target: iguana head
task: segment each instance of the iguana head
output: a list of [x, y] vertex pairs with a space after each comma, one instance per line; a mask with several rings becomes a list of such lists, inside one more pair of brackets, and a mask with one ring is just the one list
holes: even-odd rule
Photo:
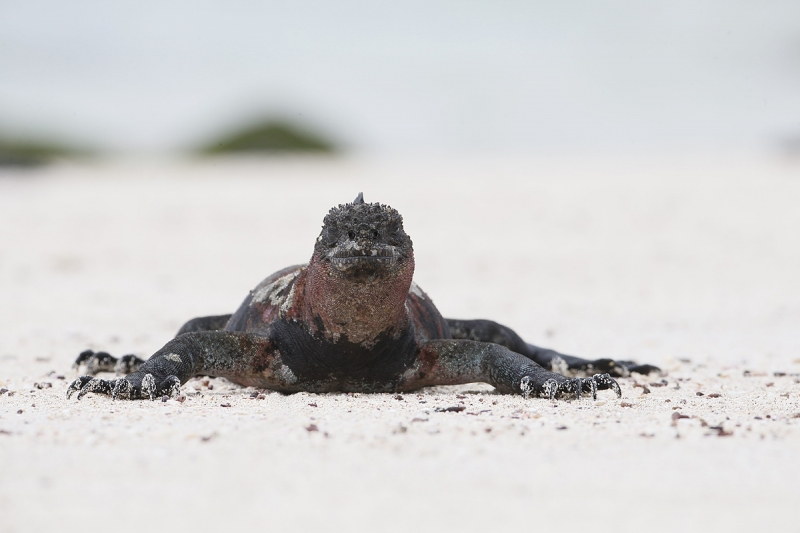
[[315, 246], [314, 260], [330, 264], [329, 274], [356, 280], [376, 280], [392, 276], [410, 265], [413, 269], [413, 250], [411, 238], [404, 231], [402, 217], [397, 210], [382, 204], [365, 202], [361, 192], [352, 203], [340, 205], [331, 209], [324, 219], [323, 227]]
[[394, 208], [377, 203], [365, 203], [361, 193], [353, 202], [332, 208], [324, 219], [324, 224], [308, 266], [308, 273], [304, 291], [304, 312], [306, 321], [330, 341], [337, 342], [340, 338], [369, 348], [382, 336], [402, 330], [407, 320], [405, 305], [414, 272], [414, 259], [411, 239], [404, 231], [401, 216]]

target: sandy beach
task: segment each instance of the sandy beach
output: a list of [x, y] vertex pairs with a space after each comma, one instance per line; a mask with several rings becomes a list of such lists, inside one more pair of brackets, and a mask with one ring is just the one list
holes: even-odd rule
[[[472, 531], [504, 530], [689, 531], [800, 531], [800, 165], [754, 156], [547, 157], [524, 159], [237, 159], [212, 161], [97, 162], [0, 171], [0, 390], [0, 532], [114, 530], [263, 531]], [[529, 342], [583, 357], [631, 359], [661, 366], [665, 374], [621, 378], [622, 399], [605, 390], [596, 400], [553, 401], [500, 395], [484, 384], [434, 388], [408, 394], [266, 394], [263, 399], [222, 379], [195, 378], [181, 388], [186, 400], [125, 402], [90, 394], [81, 401], [65, 399], [75, 357], [86, 348], [150, 356], [191, 317], [232, 312], [259, 281], [279, 268], [308, 261], [324, 215], [332, 205], [350, 201], [362, 190], [367, 201], [381, 201], [399, 209], [415, 245], [416, 279], [446, 317], [490, 318], [511, 326]]]

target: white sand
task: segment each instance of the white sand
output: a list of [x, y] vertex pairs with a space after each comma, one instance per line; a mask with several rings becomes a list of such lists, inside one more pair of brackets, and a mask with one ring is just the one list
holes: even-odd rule
[[[0, 173], [0, 386], [16, 393], [0, 395], [0, 531], [154, 530], [373, 531], [579, 530], [620, 531], [799, 531], [800, 523], [800, 168], [756, 158], [649, 158], [571, 160], [566, 157], [534, 160], [322, 161], [224, 161], [205, 166], [187, 163], [103, 164]], [[273, 270], [307, 260], [325, 212], [334, 203], [349, 201], [362, 189], [367, 200], [387, 202], [402, 211], [417, 254], [417, 280], [447, 316], [492, 318], [512, 326], [529, 341], [583, 356], [631, 358], [664, 366], [666, 387], [634, 387], [662, 379], [656, 376], [622, 379], [623, 399], [604, 391], [598, 401], [555, 402], [497, 395], [485, 384], [427, 390], [396, 400], [392, 395], [269, 395], [263, 400], [249, 400], [250, 391], [219, 380], [189, 382], [186, 402], [115, 402], [91, 395], [79, 402], [64, 399], [74, 356], [87, 347], [149, 356], [190, 317], [233, 311], [250, 289]], [[462, 413], [438, 413], [435, 408], [464, 404]], [[674, 412], [689, 416], [672, 424]]]

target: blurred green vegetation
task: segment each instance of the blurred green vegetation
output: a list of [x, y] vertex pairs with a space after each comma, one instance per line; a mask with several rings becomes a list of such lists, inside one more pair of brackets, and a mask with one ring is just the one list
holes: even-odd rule
[[338, 150], [334, 143], [320, 135], [298, 127], [282, 120], [267, 120], [248, 125], [200, 148], [198, 153], [210, 155], [237, 153], [332, 153]]
[[16, 138], [0, 135], [0, 167], [7, 166], [36, 166], [46, 164], [56, 159], [85, 157], [91, 154], [88, 150], [80, 149], [51, 141]]

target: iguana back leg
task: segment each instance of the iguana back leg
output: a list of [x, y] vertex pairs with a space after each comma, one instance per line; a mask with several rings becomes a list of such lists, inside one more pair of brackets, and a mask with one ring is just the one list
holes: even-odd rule
[[184, 333], [206, 331], [216, 331], [224, 329], [232, 314], [226, 314], [224, 315], [220, 315], [201, 317], [192, 319], [187, 322], [181, 327], [176, 335], [176, 337]]
[[632, 362], [609, 359], [590, 360], [563, 354], [551, 349], [541, 348], [525, 342], [521, 337], [510, 328], [492, 321], [483, 319], [473, 320], [446, 319], [453, 338], [469, 340], [499, 344], [532, 360], [543, 367], [565, 375], [607, 373], [613, 376], [626, 376], [633, 372], [644, 374], [661, 371], [656, 366]]
[[133, 354], [129, 354], [119, 357], [115, 357], [104, 351], [96, 352], [92, 350], [86, 350], [80, 353], [73, 364], [73, 368], [78, 369], [82, 366], [86, 367], [85, 372], [89, 375], [94, 375], [100, 372], [115, 372], [119, 375], [127, 374], [136, 370], [144, 363], [144, 360]]
[[[133, 354], [124, 355], [120, 357], [115, 357], [104, 351], [96, 352], [92, 350], [85, 350], [79, 354], [72, 366], [77, 369], [85, 365], [87, 375], [93, 376], [100, 372], [114, 372], [118, 375], [125, 375], [139, 370], [145, 360]], [[184, 324], [179, 330], [175, 337], [188, 332], [216, 331], [224, 328], [231, 316], [231, 314], [195, 318]]]

